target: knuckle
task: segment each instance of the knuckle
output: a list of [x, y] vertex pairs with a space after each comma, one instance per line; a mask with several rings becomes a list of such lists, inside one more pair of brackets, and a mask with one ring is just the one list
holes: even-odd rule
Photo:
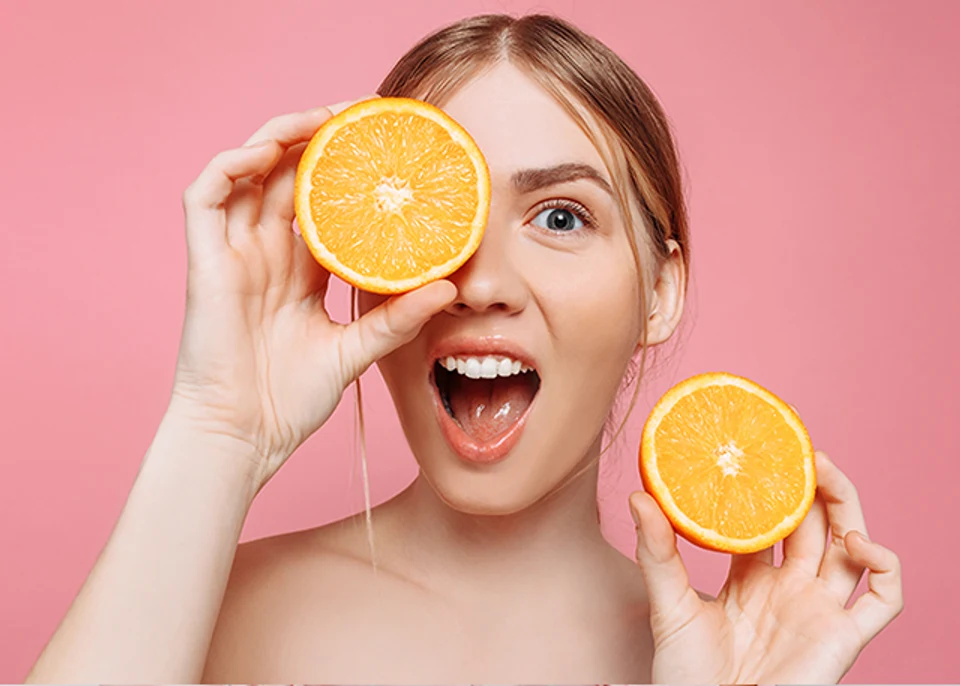
[[304, 118], [304, 113], [297, 111], [295, 112], [289, 112], [279, 115], [273, 119], [277, 126], [282, 127], [287, 127], [299, 124]]
[[385, 321], [387, 317], [377, 318], [371, 322], [369, 327], [361, 330], [358, 342], [363, 352], [368, 355], [374, 346], [374, 342], [386, 338], [389, 334], [389, 327]]
[[[344, 387], [359, 375], [356, 369], [355, 355], [349, 354], [349, 349], [354, 346], [361, 350], [361, 355], [363, 348], [363, 334], [355, 329], [349, 327], [343, 330], [343, 334], [336, 339], [337, 354], [341, 362], [340, 369], [342, 377], [340, 386]], [[351, 342], [350, 338], [356, 339]]]
[[196, 178], [184, 191], [182, 195], [182, 200], [185, 207], [195, 207], [203, 205], [208, 201], [214, 181], [221, 176], [227, 176], [226, 170], [227, 164], [232, 156], [234, 150], [225, 150], [216, 154]]
[[[397, 330], [396, 321], [396, 315], [391, 315], [389, 309], [383, 313], [383, 317], [378, 317], [374, 327], [372, 327], [371, 336], [381, 343], [375, 347], [382, 348], [385, 343], [388, 350], [395, 348], [400, 335]], [[375, 346], [370, 344], [369, 349], [372, 350]]]
[[265, 132], [272, 131], [278, 128], [281, 128], [294, 117], [297, 116], [293, 113], [284, 113], [271, 117], [261, 128], [261, 132]]
[[273, 139], [277, 133], [285, 130], [291, 126], [301, 115], [298, 113], [291, 112], [278, 115], [268, 119], [251, 138], [252, 141], [267, 140]]
[[385, 308], [384, 315], [379, 322], [380, 326], [377, 333], [384, 336], [395, 336], [399, 335], [400, 328], [398, 325], [398, 315], [395, 308], [392, 303]]
[[207, 166], [206, 172], [222, 172], [226, 166], [226, 164], [233, 155], [234, 153], [234, 149], [228, 149], [216, 153]]
[[198, 181], [194, 181], [183, 191], [182, 198], [182, 203], [184, 207], [188, 209], [199, 204], [200, 198], [202, 193]]
[[853, 482], [829, 457], [826, 452], [820, 450], [814, 451], [832, 465], [830, 471], [830, 477], [826, 483], [828, 490], [833, 492], [832, 499], [836, 501], [847, 502], [860, 506], [860, 495], [856, 486]]
[[837, 499], [840, 501], [853, 504], [859, 504], [860, 500], [860, 495], [857, 487], [848, 477], [839, 471], [834, 482], [834, 487]]
[[894, 613], [894, 617], [899, 616], [903, 612], [904, 608], [904, 600], [902, 594], [903, 593], [899, 593], [896, 599], [893, 604]]
[[845, 499], [853, 503], [860, 504], [860, 496], [858, 488], [849, 479], [845, 479], [845, 483], [843, 485], [843, 494]]
[[896, 617], [902, 613], [905, 606], [902, 588], [899, 584], [888, 601], [886, 602], [892, 613], [891, 619]]
[[889, 562], [891, 570], [898, 579], [902, 576], [902, 566], [900, 558], [895, 552], [889, 551], [889, 556], [890, 560]]

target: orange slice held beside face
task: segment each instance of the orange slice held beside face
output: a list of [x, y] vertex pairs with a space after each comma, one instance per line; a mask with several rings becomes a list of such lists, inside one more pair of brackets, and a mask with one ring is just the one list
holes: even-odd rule
[[295, 183], [295, 211], [301, 234], [315, 259], [331, 272], [360, 289], [383, 294], [400, 293], [445, 277], [461, 266], [478, 248], [486, 224], [490, 199], [489, 169], [477, 145], [459, 124], [433, 105], [407, 98], [377, 98], [357, 103], [325, 122], [312, 138], [299, 161]]
[[688, 379], [671, 388], [655, 405], [643, 429], [640, 453], [640, 475], [645, 490], [654, 498], [679, 534], [700, 547], [723, 552], [750, 553], [769, 547], [795, 531], [813, 504], [816, 487], [813, 445], [797, 413], [780, 398], [750, 380], [727, 373], [706, 373]]

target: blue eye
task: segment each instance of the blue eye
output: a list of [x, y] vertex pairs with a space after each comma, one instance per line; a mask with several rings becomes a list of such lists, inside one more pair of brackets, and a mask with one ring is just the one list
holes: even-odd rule
[[534, 225], [547, 229], [560, 232], [567, 232], [585, 227], [582, 219], [569, 209], [561, 208], [549, 208], [540, 212], [533, 220]]

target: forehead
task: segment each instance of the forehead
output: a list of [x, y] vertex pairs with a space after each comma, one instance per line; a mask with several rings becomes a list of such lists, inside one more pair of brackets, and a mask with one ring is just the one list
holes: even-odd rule
[[553, 97], [533, 80], [511, 64], [503, 62], [468, 83], [452, 95], [443, 108], [467, 130], [477, 143], [486, 158], [493, 176], [508, 175], [519, 169], [542, 168], [569, 162], [585, 163], [595, 167], [607, 176], [602, 157], [588, 136]]

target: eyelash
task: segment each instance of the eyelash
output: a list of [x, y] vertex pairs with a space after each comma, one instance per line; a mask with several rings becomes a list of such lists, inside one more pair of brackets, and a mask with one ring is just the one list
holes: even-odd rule
[[[596, 222], [591, 212], [581, 204], [571, 200], [558, 198], [546, 201], [537, 206], [534, 216], [538, 215], [545, 210], [550, 209], [564, 209], [576, 215], [583, 223], [583, 230], [593, 230], [596, 226]], [[548, 231], [553, 235], [559, 232], [542, 229]]]

